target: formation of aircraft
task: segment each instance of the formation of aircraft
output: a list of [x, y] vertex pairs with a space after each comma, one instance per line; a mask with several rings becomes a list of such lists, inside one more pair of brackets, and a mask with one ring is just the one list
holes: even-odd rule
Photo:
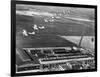
[[45, 27], [44, 26], [40, 26], [38, 27], [35, 23], [33, 27], [32, 25], [33, 31], [31, 32], [27, 32], [27, 30], [23, 29], [22, 32], [23, 36], [29, 36], [29, 33], [31, 35], [35, 35], [37, 33], [34, 31], [41, 29], [45, 29]]

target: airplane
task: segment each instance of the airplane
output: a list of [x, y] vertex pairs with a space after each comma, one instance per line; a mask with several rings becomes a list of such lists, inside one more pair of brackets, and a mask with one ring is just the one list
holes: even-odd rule
[[34, 30], [38, 30], [38, 28], [36, 24], [34, 24], [33, 28]]
[[40, 29], [45, 29], [45, 27], [43, 26], [41, 27], [38, 28]]
[[24, 28], [22, 32], [23, 36], [28, 36], [28, 34], [26, 30]]
[[35, 34], [34, 30], [33, 32], [27, 32], [30, 34], [35, 35]]

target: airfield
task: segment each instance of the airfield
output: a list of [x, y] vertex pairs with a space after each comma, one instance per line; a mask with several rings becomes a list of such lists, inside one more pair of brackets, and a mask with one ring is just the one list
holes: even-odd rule
[[[67, 70], [70, 68], [71, 69], [70, 65], [74, 66], [73, 68], [77, 66], [79, 67], [75, 68], [76, 69], [86, 69], [91, 68], [91, 69], [95, 68], [94, 54], [95, 52], [95, 24], [94, 9], [78, 8], [60, 7], [44, 6], [26, 5], [28, 6], [22, 5], [16, 5], [16, 64], [17, 66], [19, 71], [24, 70], [24, 71], [30, 69], [34, 71], [33, 68], [36, 69], [41, 69], [41, 65], [42, 67], [42, 72], [46, 70], [43, 69], [45, 66], [47, 71], [47, 68], [50, 72], [50, 70], [55, 68], [58, 70]], [[66, 64], [67, 60], [69, 64], [66, 67]], [[86, 67], [84, 66], [81, 65], [86, 65]], [[56, 67], [52, 67], [52, 65], [54, 66]], [[86, 52], [86, 53], [83, 52], [87, 51]], [[75, 59], [75, 61], [72, 60]], [[45, 52], [46, 50], [46, 54]]]
[[[21, 9], [19, 10], [20, 9], [16, 10], [16, 43], [17, 47], [27, 47], [27, 45], [29, 45], [28, 47], [55, 47], [53, 46], [61, 47], [59, 46], [63, 47], [68, 46], [68, 43], [70, 46], [70, 42], [74, 42], [72, 43], [78, 45], [79, 40], [80, 42], [80, 37], [83, 36], [84, 36], [84, 40], [82, 40], [83, 44], [85, 40], [85, 43], [87, 43], [85, 47], [88, 46], [92, 46], [88, 48], [93, 48], [94, 43], [95, 42], [91, 43], [91, 39], [93, 36], [93, 39], [95, 34], [94, 29], [95, 31], [94, 26], [94, 21], [89, 19], [86, 19], [84, 15], [82, 20], [81, 16], [79, 19], [78, 14], [75, 18], [74, 16], [69, 14], [65, 16], [61, 15], [54, 15], [57, 13], [51, 13], [50, 11], [50, 13], [46, 11], [47, 12], [43, 11], [37, 11], [36, 8], [34, 12], [34, 10], [28, 10], [30, 9], [26, 10]], [[34, 32], [36, 34], [29, 34], [27, 38], [27, 36], [23, 36], [22, 32], [23, 30], [23, 29], [30, 33]], [[36, 27], [45, 27], [42, 29], [35, 30], [33, 29], [34, 25], [36, 25], [38, 26]], [[87, 44], [91, 44], [92, 45], [87, 45]], [[66, 37], [68, 38], [63, 38]], [[75, 36], [75, 40], [74, 38]], [[76, 42], [77, 40], [77, 44]]]

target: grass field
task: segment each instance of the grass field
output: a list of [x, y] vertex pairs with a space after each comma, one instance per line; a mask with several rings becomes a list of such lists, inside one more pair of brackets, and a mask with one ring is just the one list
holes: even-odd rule
[[[94, 36], [83, 36], [82, 43], [81, 41], [81, 46], [85, 48], [90, 49], [93, 51], [94, 51], [95, 47], [95, 42], [93, 41], [92, 43], [91, 39], [92, 40], [93, 37], [94, 39]], [[82, 36], [61, 36], [61, 37], [74, 43], [78, 45], [79, 45], [79, 44], [81, 37]]]

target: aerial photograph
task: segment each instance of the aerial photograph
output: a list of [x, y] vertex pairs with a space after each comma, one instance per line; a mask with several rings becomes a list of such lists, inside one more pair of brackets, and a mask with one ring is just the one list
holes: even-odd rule
[[66, 7], [59, 6], [39, 5], [18, 4], [16, 4], [16, 5], [16, 54], [16, 73], [25, 73], [34, 72], [32, 73], [41, 72], [61, 71], [79, 70], [90, 69], [95, 69], [95, 9], [91, 8], [75, 7], [70, 7], [66, 6]]

